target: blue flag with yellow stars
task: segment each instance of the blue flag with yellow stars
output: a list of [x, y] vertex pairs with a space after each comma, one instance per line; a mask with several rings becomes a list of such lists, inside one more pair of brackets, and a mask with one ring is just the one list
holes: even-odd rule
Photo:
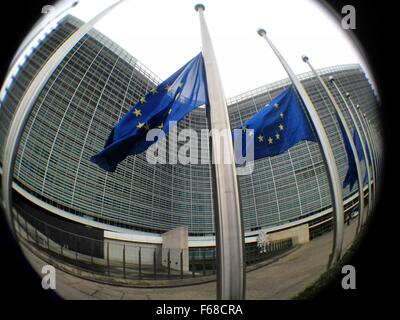
[[[365, 160], [365, 156], [363, 151], [362, 146], [360, 139], [360, 137], [356, 131], [357, 130], [354, 130], [353, 135], [353, 139], [357, 152], [359, 159], [360, 163], [363, 160], [366, 165]], [[365, 168], [364, 178], [363, 181], [363, 185], [366, 185], [368, 182], [368, 177], [367, 168]], [[368, 146], [366, 145], [365, 144], [367, 155], [368, 160], [370, 160], [368, 152]]]
[[360, 161], [364, 160], [364, 155], [360, 138], [356, 130], [354, 130], [353, 133], [353, 139], [357, 152], [357, 153], [359, 160]]
[[[351, 191], [355, 183], [358, 179], [357, 173], [357, 169], [354, 155], [352, 151], [351, 146], [342, 124], [338, 117], [337, 118], [342, 135], [347, 156], [348, 160], [348, 168], [343, 184], [343, 188], [345, 188], [349, 185]], [[359, 160], [360, 162], [365, 159], [364, 154], [362, 149], [362, 145], [358, 133], [354, 129], [352, 139], [353, 139]], [[363, 183], [364, 186], [368, 182], [367, 172], [365, 172]]]
[[200, 53], [166, 80], [156, 87], [152, 89], [144, 96], [140, 98], [138, 103], [120, 120], [112, 130], [102, 151], [92, 157], [91, 161], [107, 171], [113, 172], [119, 163], [129, 155], [139, 154], [143, 152], [155, 142], [153, 141], [146, 141], [146, 134], [150, 129], [159, 128], [167, 134], [169, 130], [170, 121], [178, 122], [194, 109], [202, 105], [208, 105], [208, 95], [206, 85], [205, 69], [202, 54]]
[[[309, 122], [304, 112], [299, 99], [294, 89], [291, 85], [272, 100], [241, 127], [241, 131], [235, 130], [233, 134], [233, 140], [238, 134], [242, 134], [242, 156], [245, 157], [250, 148], [254, 148], [254, 159], [275, 156], [283, 153], [302, 140], [317, 141]], [[246, 135], [254, 135], [254, 144], [250, 143], [246, 146]], [[253, 129], [253, 131], [248, 130]]]
[[351, 191], [356, 181], [358, 180], [357, 175], [357, 171], [354, 154], [353, 154], [349, 140], [346, 134], [345, 133], [343, 126], [340, 120], [338, 120], [339, 126], [341, 130], [344, 144], [348, 160], [348, 169], [345, 178], [343, 182], [343, 188], [345, 188], [349, 185], [350, 185], [350, 189]]

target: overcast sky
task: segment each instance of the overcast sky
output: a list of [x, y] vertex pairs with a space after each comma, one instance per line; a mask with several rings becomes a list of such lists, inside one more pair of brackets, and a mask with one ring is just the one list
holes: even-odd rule
[[[265, 41], [257, 35], [256, 29], [263, 26], [267, 31], [268, 35], [297, 74], [308, 71], [308, 67], [301, 59], [301, 54], [307, 54], [315, 69], [340, 64], [360, 63], [366, 70], [367, 64], [362, 58], [360, 53], [348, 34], [326, 9], [315, 0], [204, 0], [206, 19], [214, 45], [226, 97], [230, 97], [258, 87], [287, 77], [282, 67]], [[120, 45], [145, 65], [163, 80], [201, 51], [201, 42], [198, 15], [193, 6], [200, 1], [186, 0], [127, 0], [97, 24], [96, 28]], [[80, 0], [80, 4], [69, 12], [86, 21], [116, 0]]]

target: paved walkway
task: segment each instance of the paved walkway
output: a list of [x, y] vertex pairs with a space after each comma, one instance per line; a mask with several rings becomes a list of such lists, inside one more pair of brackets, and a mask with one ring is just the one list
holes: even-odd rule
[[[292, 252], [261, 268], [247, 273], [246, 284], [246, 299], [290, 299], [315, 282], [326, 269], [329, 255], [332, 248], [332, 232], [329, 232], [300, 247]], [[57, 269], [56, 280], [57, 292], [63, 299], [137, 299], [144, 300], [148, 299], [163, 300], [171, 299], [186, 300], [190, 299], [199, 300], [211, 300], [216, 299], [216, 286], [215, 282], [172, 288], [153, 288], [149, 289], [124, 287], [119, 287], [95, 282], [79, 278]], [[349, 248], [354, 239], [357, 223], [354, 219], [350, 225], [345, 227], [343, 253]], [[34, 255], [28, 250], [22, 246], [26, 256], [36, 271], [40, 272], [42, 266], [46, 263]]]

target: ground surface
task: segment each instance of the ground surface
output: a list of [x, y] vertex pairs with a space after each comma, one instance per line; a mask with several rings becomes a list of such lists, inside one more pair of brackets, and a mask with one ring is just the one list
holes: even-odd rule
[[[332, 248], [332, 232], [329, 232], [277, 259], [263, 267], [247, 273], [246, 282], [246, 299], [289, 299], [295, 296], [314, 283], [327, 268], [328, 258]], [[191, 299], [198, 300], [205, 300], [216, 299], [216, 283], [212, 282], [188, 286], [169, 288], [141, 288], [119, 287], [82, 279], [57, 269], [56, 276], [57, 293], [64, 299], [152, 299], [165, 300], [176, 299], [187, 300]], [[345, 227], [343, 250], [345, 252], [351, 245], [354, 239], [357, 223], [354, 219], [350, 226]], [[22, 246], [27, 258], [38, 273], [46, 263], [33, 254], [26, 248]]]

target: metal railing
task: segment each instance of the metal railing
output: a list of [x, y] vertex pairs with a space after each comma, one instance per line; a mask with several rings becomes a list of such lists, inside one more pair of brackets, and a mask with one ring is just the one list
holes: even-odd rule
[[[182, 249], [166, 249], [154, 244], [143, 245], [105, 239], [99, 240], [83, 236], [60, 229], [34, 217], [21, 206], [14, 211], [14, 222], [17, 238], [47, 262], [51, 262], [71, 268], [91, 274], [103, 276], [103, 279], [156, 280], [172, 280], [197, 278], [215, 275], [216, 271], [216, 256], [215, 247]], [[266, 250], [262, 253], [255, 243], [246, 244], [246, 265], [251, 266], [269, 259], [288, 250], [293, 247], [292, 239], [285, 239], [270, 242], [266, 246]]]

